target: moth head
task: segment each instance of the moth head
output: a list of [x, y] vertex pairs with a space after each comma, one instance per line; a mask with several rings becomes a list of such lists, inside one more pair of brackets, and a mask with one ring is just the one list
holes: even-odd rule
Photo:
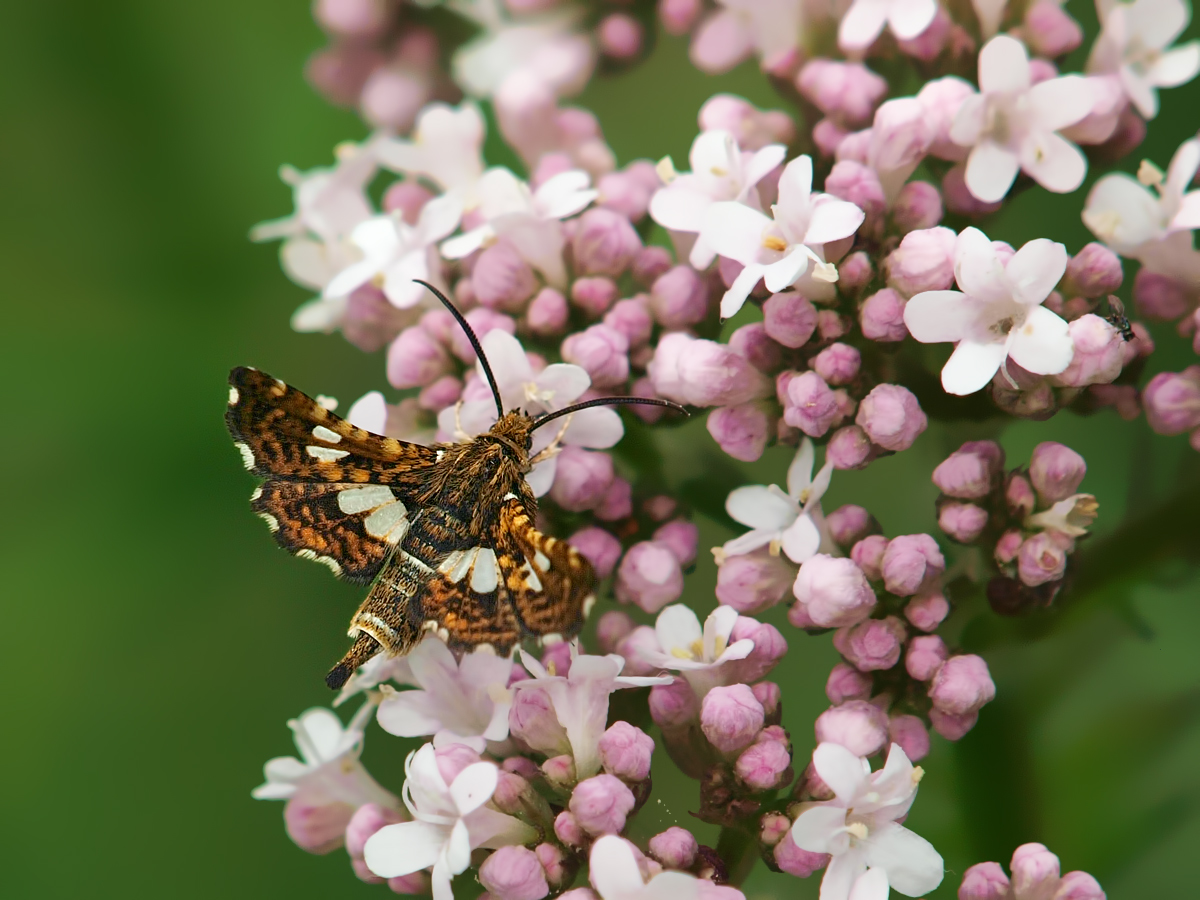
[[501, 416], [488, 432], [488, 437], [493, 439], [506, 455], [516, 463], [522, 474], [526, 474], [531, 470], [530, 455], [532, 443], [531, 433], [534, 420], [522, 411], [512, 411]]

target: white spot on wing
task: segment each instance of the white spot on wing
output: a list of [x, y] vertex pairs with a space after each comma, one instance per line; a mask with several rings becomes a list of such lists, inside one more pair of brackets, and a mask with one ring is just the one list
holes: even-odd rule
[[519, 571], [523, 575], [526, 586], [532, 591], [539, 592], [543, 590], [543, 586], [541, 581], [537, 574], [527, 561]]
[[352, 514], [366, 512], [396, 501], [393, 493], [388, 487], [381, 485], [370, 485], [362, 487], [350, 488], [340, 491], [337, 498], [339, 508], [343, 513]]
[[239, 393], [236, 387], [231, 386], [229, 390], [229, 397], [228, 404], [232, 406], [236, 405], [239, 399]]
[[279, 528], [279, 523], [276, 517], [268, 513], [258, 513], [259, 517], [263, 519], [272, 533], [277, 532]]
[[328, 567], [333, 571], [335, 575], [340, 575], [342, 570], [340, 564], [331, 557], [317, 554], [313, 551], [307, 548], [296, 551], [296, 556], [306, 559], [311, 560]]
[[406, 520], [406, 507], [398, 501], [380, 507], [370, 514], [364, 521], [364, 526], [368, 534], [377, 538], [386, 538], [390, 532], [402, 522]]
[[481, 548], [477, 551], [474, 565], [471, 571], [470, 585], [472, 590], [479, 594], [487, 594], [496, 590], [498, 583], [498, 574], [497, 561], [494, 551], [489, 548]]
[[518, 499], [516, 494], [512, 492], [509, 492], [502, 496], [502, 500], [506, 501], [509, 500]]
[[441, 462], [445, 454], [445, 450], [438, 450], [436, 453], [436, 461]]
[[322, 425], [317, 425], [311, 430], [314, 437], [320, 440], [336, 444], [342, 440], [342, 436]]
[[458, 583], [470, 572], [480, 548], [476, 547], [466, 551], [452, 551], [437, 569], [448, 577], [446, 578], [453, 583]]
[[493, 645], [488, 643], [481, 643], [474, 646], [472, 653], [493, 656], [497, 656], [497, 651]]
[[547, 572], [551, 569], [551, 564], [549, 558], [539, 550], [535, 552], [534, 559], [534, 563], [540, 571]]
[[251, 502], [257, 501], [261, 497], [263, 492], [261, 486], [257, 486], [254, 490], [250, 498]]
[[348, 451], [315, 446], [306, 446], [306, 452], [311, 456], [321, 461], [335, 461], [349, 455]]
[[583, 617], [586, 618], [590, 615], [590, 613], [596, 602], [596, 596], [594, 593], [589, 595], [583, 600], [582, 609]]
[[253, 469], [255, 462], [254, 456], [250, 448], [246, 443], [236, 441], [235, 445], [241, 454], [245, 468], [249, 470]]

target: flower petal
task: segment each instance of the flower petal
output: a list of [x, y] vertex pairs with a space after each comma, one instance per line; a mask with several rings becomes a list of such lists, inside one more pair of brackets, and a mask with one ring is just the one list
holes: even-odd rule
[[800, 246], [793, 249], [783, 258], [769, 265], [765, 266], [763, 274], [766, 288], [773, 293], [778, 293], [793, 284], [804, 272], [808, 268], [809, 256], [806, 247]]
[[723, 321], [732, 317], [741, 309], [750, 293], [761, 278], [765, 270], [764, 266], [754, 264], [745, 266], [722, 297], [720, 305], [720, 316]]
[[740, 203], [730, 202], [720, 202], [711, 205], [705, 215], [702, 230], [705, 239], [718, 254], [740, 262], [747, 266], [758, 262], [764, 233], [773, 222], [766, 215]]
[[377, 720], [382, 728], [389, 733], [401, 737], [414, 737], [434, 734], [441, 729], [443, 723], [440, 714], [444, 705], [441, 699], [426, 691], [420, 690], [410, 690], [389, 694], [380, 705], [377, 714]]
[[718, 637], [722, 644], [726, 644], [739, 616], [737, 610], [730, 606], [720, 605], [705, 620], [703, 632], [703, 651], [705, 659], [712, 660], [720, 655], [717, 651]]
[[849, 806], [856, 797], [867, 790], [867, 772], [862, 759], [840, 744], [829, 742], [823, 742], [814, 750], [812, 761], [817, 773], [834, 792], [841, 804]]
[[781, 175], [778, 188], [778, 206], [787, 218], [795, 218], [807, 208], [810, 202], [812, 185], [813, 165], [811, 157], [805, 153], [787, 164]]
[[[620, 441], [624, 433], [622, 421], [619, 414], [613, 409], [608, 407], [594, 407], [572, 414], [570, 423], [563, 435], [562, 443], [596, 449], [605, 449], [613, 446]], [[553, 429], [556, 425], [548, 423], [547, 428]]]
[[976, 317], [976, 311], [963, 292], [945, 290], [922, 292], [912, 297], [905, 306], [903, 315], [905, 326], [918, 342], [930, 343], [962, 340], [967, 335], [970, 324]]
[[1058, 131], [1076, 123], [1090, 113], [1095, 101], [1093, 86], [1087, 78], [1077, 75], [1068, 75], [1040, 82], [1030, 88], [1027, 96], [1029, 105], [1029, 119], [1037, 128], [1047, 131]]
[[997, 93], [1021, 91], [1029, 87], [1031, 79], [1029, 59], [1025, 46], [1019, 41], [1006, 35], [1000, 35], [990, 40], [980, 51], [978, 63], [979, 82], [981, 93]]
[[756, 529], [724, 543], [721, 548], [726, 556], [736, 556], [748, 554], [755, 550], [768, 545], [779, 532], [774, 529]]
[[813, 557], [819, 550], [821, 539], [820, 532], [810, 516], [802, 514], [787, 528], [781, 534], [781, 545], [784, 552], [792, 562], [802, 563]]
[[410, 874], [433, 866], [440, 856], [449, 835], [447, 828], [420, 821], [414, 821], [388, 825], [378, 831], [367, 840], [364, 849], [364, 856], [367, 867], [375, 874], [385, 879]]
[[1182, 85], [1192, 80], [1200, 70], [1200, 41], [1192, 41], [1162, 53], [1149, 69], [1148, 78], [1155, 86], [1164, 88]]
[[792, 523], [798, 514], [798, 508], [786, 498], [778, 495], [761, 485], [748, 485], [736, 489], [729, 494], [725, 506], [728, 513], [734, 520], [753, 528], [782, 530]]
[[539, 394], [549, 393], [552, 395], [543, 400], [543, 405], [550, 411], [561, 409], [576, 401], [591, 386], [591, 380], [586, 370], [576, 364], [556, 363], [547, 366], [533, 379]]
[[1100, 178], [1090, 191], [1082, 217], [1084, 222], [1100, 240], [1121, 252], [1130, 250], [1161, 235], [1162, 227], [1157, 199], [1135, 179], [1125, 173], [1114, 173]]
[[526, 477], [526, 481], [535, 497], [544, 496], [552, 486], [556, 472], [557, 458], [551, 457], [535, 465], [531, 471]]
[[840, 805], [821, 803], [810, 806], [802, 811], [795, 821], [791, 830], [792, 839], [800, 848], [817, 853], [836, 852], [845, 847], [847, 840], [845, 832], [846, 808]]
[[1014, 361], [1030, 372], [1043, 375], [1060, 373], [1070, 365], [1075, 349], [1069, 333], [1068, 323], [1049, 309], [1039, 306], [1030, 310], [1023, 324], [1010, 335], [1008, 351]]
[[1020, 152], [1020, 166], [1043, 187], [1053, 192], [1066, 193], [1074, 191], [1083, 183], [1087, 169], [1087, 161], [1081, 150], [1074, 144], [1055, 133], [1030, 134], [1022, 144]]
[[771, 171], [782, 163], [786, 157], [787, 148], [781, 144], [771, 144], [761, 148], [752, 155], [749, 161], [745, 165], [743, 175], [744, 179], [742, 187], [744, 192], [755, 185]]
[[911, 897], [919, 897], [937, 888], [944, 877], [944, 862], [930, 842], [898, 824], [891, 823], [875, 830], [865, 842], [867, 865], [883, 867], [887, 872], [889, 882], [898, 892]]
[[799, 503], [802, 492], [812, 484], [812, 473], [815, 460], [815, 448], [811, 438], [804, 436], [789, 466], [787, 475], [788, 495]]
[[810, 246], [829, 243], [847, 238], [854, 234], [865, 219], [865, 212], [852, 202], [831, 198], [827, 195], [820, 195], [814, 204], [811, 218], [802, 242]]
[[972, 341], [962, 340], [943, 368], [941, 378], [944, 389], [949, 393], [961, 396], [971, 394], [985, 387], [994, 376], [1007, 354], [1004, 342], [979, 343]]
[[1127, 9], [1129, 33], [1128, 38], [1132, 44], [1135, 40], [1146, 48], [1161, 50], [1165, 48], [1181, 34], [1186, 26], [1190, 17], [1188, 7], [1185, 3], [1174, 0], [1138, 0]]
[[459, 773], [450, 786], [450, 793], [460, 814], [465, 816], [490, 800], [495, 791], [498, 781], [498, 768], [491, 762], [481, 762], [467, 766]]
[[1168, 167], [1167, 178], [1167, 185], [1174, 194], [1181, 196], [1186, 192], [1197, 172], [1200, 167], [1200, 139], [1193, 138], [1181, 144], [1174, 154]]
[[651, 218], [662, 227], [672, 230], [687, 232], [700, 232], [704, 224], [706, 213], [714, 202], [712, 197], [696, 189], [695, 180], [687, 176], [682, 176], [668, 186], [660, 189], [652, 196], [649, 207]]
[[541, 217], [559, 219], [571, 216], [585, 208], [596, 196], [596, 192], [590, 189], [590, 177], [586, 171], [576, 169], [562, 172], [549, 179], [536, 190], [535, 201]]
[[443, 242], [440, 247], [440, 252], [444, 258], [453, 260], [464, 258], [482, 247], [487, 240], [495, 235], [490, 225], [483, 225]]
[[981, 230], [969, 226], [958, 235], [955, 245], [955, 277], [960, 289], [973, 299], [991, 302], [1007, 300], [1010, 295], [1003, 266], [1000, 262], [993, 244]]
[[887, 871], [880, 867], [872, 867], [856, 879], [849, 894], [849, 900], [888, 900], [890, 889]]
[[645, 886], [631, 846], [623, 839], [615, 835], [604, 835], [593, 844], [589, 859], [589, 877], [596, 890], [604, 900], [617, 900], [639, 893]]
[[882, 31], [888, 16], [888, 0], [855, 0], [843, 17], [839, 26], [838, 45], [845, 50], [860, 50], [870, 46]]
[[420, 212], [417, 227], [422, 243], [435, 243], [453, 232], [457, 227], [462, 217], [463, 207], [461, 199], [455, 194], [446, 194], [426, 202]]
[[968, 158], [965, 176], [965, 182], [971, 194], [981, 201], [991, 203], [998, 202], [1007, 194], [1020, 168], [1018, 155], [1009, 148], [986, 139], [975, 145]]
[[1035, 239], [1022, 246], [1007, 263], [1004, 270], [1011, 286], [1014, 299], [1025, 305], [1040, 305], [1049, 295], [1064, 275], [1068, 261], [1068, 255], [1063, 244], [1046, 239]]
[[933, 0], [901, 0], [890, 4], [888, 19], [890, 29], [895, 36], [902, 40], [909, 40], [922, 34], [934, 20], [937, 10], [937, 3]]
[[699, 619], [691, 608], [683, 604], [674, 604], [662, 609], [655, 622], [655, 631], [660, 647], [664, 653], [671, 654], [673, 650], [680, 650], [690, 655], [694, 645], [702, 641], [703, 632]]

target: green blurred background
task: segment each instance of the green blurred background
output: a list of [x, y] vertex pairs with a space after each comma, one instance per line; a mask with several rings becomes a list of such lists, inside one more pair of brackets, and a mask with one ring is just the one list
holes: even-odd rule
[[[355, 116], [329, 107], [304, 84], [300, 66], [322, 40], [305, 3], [215, 0], [194, 2], [8, 3], [0, 10], [0, 223], [5, 292], [0, 366], [11, 411], [1, 450], [5, 480], [1, 653], [7, 697], [0, 753], [0, 897], [386, 897], [387, 889], [357, 883], [342, 852], [314, 858], [291, 846], [281, 826], [282, 805], [249, 799], [267, 757], [294, 752], [284, 720], [330, 698], [320, 677], [345, 648], [344, 626], [360, 592], [277, 550], [245, 502], [252, 486], [222, 428], [226, 370], [245, 362], [346, 402], [384, 384], [382, 358], [362, 355], [338, 337], [293, 335], [287, 317], [306, 295], [279, 272], [274, 247], [248, 243], [250, 225], [291, 211], [290, 192], [275, 177], [279, 164], [325, 165], [336, 142], [365, 134]], [[956, 746], [936, 739], [910, 825], [943, 851], [949, 874], [937, 897], [952, 897], [962, 871], [974, 861], [1007, 859], [1018, 842], [1042, 840], [1062, 857], [1064, 868], [1091, 870], [1115, 899], [1194, 894], [1194, 848], [1200, 841], [1200, 607], [1191, 556], [1197, 547], [1198, 459], [1182, 439], [1164, 439], [1107, 414], [1010, 425], [1001, 438], [1015, 465], [1042, 439], [1062, 440], [1084, 453], [1091, 467], [1084, 486], [1101, 499], [1099, 531], [1086, 552], [1101, 569], [1058, 611], [1014, 624], [969, 604], [956, 612], [950, 630], [962, 646], [986, 654], [1000, 691], [975, 731]], [[772, 94], [752, 65], [715, 79], [685, 69], [683, 44], [670, 40], [637, 72], [592, 86], [583, 101], [598, 112], [619, 159], [687, 153], [699, 104], [715, 90], [733, 90], [769, 106]], [[854, 500], [874, 509], [889, 534], [934, 529], [930, 468], [965, 436], [934, 425], [912, 451], [836, 478], [826, 508]], [[783, 626], [794, 651], [774, 677], [786, 687], [786, 720], [803, 757], [834, 655], [827, 638], [809, 638]], [[1031, 190], [986, 229], [997, 239], [1055, 236], [1075, 252], [1088, 238], [1077, 218], [1084, 194], [1059, 199]], [[1199, 89], [1170, 91], [1143, 154], [1163, 165], [1195, 127]], [[696, 790], [661, 767], [638, 833], [689, 822]], [[705, 472], [712, 444], [698, 421], [663, 441], [680, 479]], [[396, 790], [406, 744], [371, 732], [365, 758], [380, 779]], [[749, 897], [816, 897], [816, 879], [800, 882], [759, 868], [746, 887]], [[1153, 371], [1194, 361], [1191, 351], [1163, 329]], [[713, 567], [703, 560], [690, 582], [690, 598], [702, 612], [712, 606]], [[776, 449], [746, 475], [754, 481], [781, 481], [789, 454]], [[728, 534], [705, 522], [705, 546]], [[999, 433], [984, 422], [970, 436]]]

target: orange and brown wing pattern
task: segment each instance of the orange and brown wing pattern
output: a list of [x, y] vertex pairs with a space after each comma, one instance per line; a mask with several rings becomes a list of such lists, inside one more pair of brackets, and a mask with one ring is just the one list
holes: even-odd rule
[[531, 517], [519, 500], [510, 499], [502, 506], [497, 531], [497, 552], [501, 574], [515, 612], [527, 632], [541, 636], [557, 634], [567, 638], [574, 636], [581, 628], [594, 600], [595, 574], [591, 564], [566, 542], [540, 533], [534, 526]]
[[256, 369], [240, 367], [230, 372], [230, 391], [226, 422], [247, 468], [256, 475], [306, 481], [395, 485], [409, 501], [438, 461], [436, 449], [381, 436], [356, 427], [326, 409], [304, 393]]
[[453, 650], [473, 651], [483, 645], [489, 645], [500, 655], [507, 655], [522, 638], [522, 628], [510, 603], [504, 601], [502, 590], [481, 594], [464, 585], [450, 581], [449, 576], [440, 573], [430, 579], [420, 598], [425, 627], [436, 631], [437, 635]]

